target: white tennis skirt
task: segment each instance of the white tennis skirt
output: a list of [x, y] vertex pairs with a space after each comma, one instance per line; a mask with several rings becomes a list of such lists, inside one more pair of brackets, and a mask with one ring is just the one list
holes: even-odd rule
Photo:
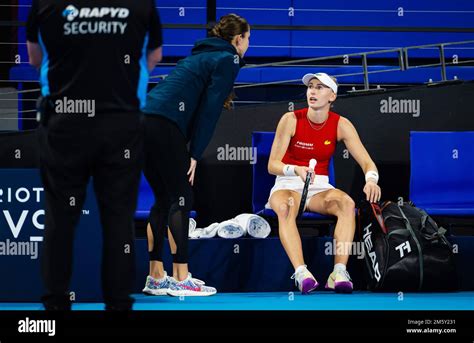
[[[291, 190], [302, 194], [304, 183], [299, 176], [282, 176], [278, 175], [275, 180], [275, 184], [270, 192], [269, 199], [274, 192], [281, 190]], [[324, 175], [315, 175], [314, 182], [309, 185], [305, 207], [307, 207], [312, 196], [327, 190], [334, 189], [334, 188], [329, 182], [328, 176]], [[268, 200], [267, 204], [264, 207], [271, 210], [271, 207]]]

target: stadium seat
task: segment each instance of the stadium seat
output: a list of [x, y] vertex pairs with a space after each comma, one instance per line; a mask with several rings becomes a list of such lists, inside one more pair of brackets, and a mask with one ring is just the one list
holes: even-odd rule
[[[256, 214], [268, 217], [277, 217], [273, 210], [264, 208], [275, 180], [275, 176], [269, 174], [267, 166], [275, 132], [253, 132], [252, 137], [252, 146], [256, 148], [257, 152], [257, 162], [253, 166], [253, 174], [252, 197], [253, 210]], [[302, 218], [305, 219], [330, 219], [330, 217], [324, 216], [316, 213], [308, 212], [304, 212]], [[333, 160], [331, 160], [329, 170], [329, 182], [335, 187], [335, 177]]]
[[474, 131], [466, 132], [410, 132], [410, 156], [411, 164], [410, 187], [410, 198], [416, 206], [424, 209], [429, 215], [464, 216], [474, 216], [474, 179], [472, 169], [474, 165]]

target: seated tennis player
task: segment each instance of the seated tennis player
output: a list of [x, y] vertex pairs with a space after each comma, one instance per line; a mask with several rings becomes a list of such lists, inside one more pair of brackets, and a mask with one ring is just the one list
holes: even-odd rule
[[349, 120], [331, 111], [331, 104], [336, 100], [338, 88], [337, 80], [324, 73], [306, 74], [302, 80], [307, 87], [307, 108], [284, 114], [278, 125], [273, 143], [268, 165], [269, 173], [277, 176], [266, 207], [271, 207], [276, 213], [278, 217], [280, 240], [295, 270], [292, 277], [302, 293], [307, 294], [318, 287], [318, 282], [307, 268], [304, 261], [300, 236], [296, 224], [296, 220], [310, 160], [315, 158], [317, 162], [308, 191], [304, 211], [336, 216], [337, 220], [334, 236], [336, 243], [334, 269], [327, 280], [326, 288], [339, 292], [352, 293], [353, 285], [346, 267], [355, 231], [355, 204], [349, 195], [329, 184], [328, 173], [329, 162], [335, 151], [337, 142], [343, 141], [347, 149], [361, 167], [365, 175], [366, 184], [363, 190], [368, 201], [375, 202], [380, 199], [381, 189], [377, 184], [379, 177], [376, 166], [361, 142], [356, 130]]

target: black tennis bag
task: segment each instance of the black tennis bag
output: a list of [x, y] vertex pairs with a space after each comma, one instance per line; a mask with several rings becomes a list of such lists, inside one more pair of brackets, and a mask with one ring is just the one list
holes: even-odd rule
[[363, 246], [365, 267], [369, 290], [378, 291], [452, 291], [458, 289], [457, 276], [451, 245], [445, 237], [445, 229], [437, 226], [434, 220], [424, 211], [407, 202], [402, 205], [387, 201], [380, 205], [364, 201], [358, 210], [358, 238]]

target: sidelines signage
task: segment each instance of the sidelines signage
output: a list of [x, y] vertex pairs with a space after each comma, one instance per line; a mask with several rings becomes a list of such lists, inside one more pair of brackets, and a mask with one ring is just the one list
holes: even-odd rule
[[[45, 214], [44, 207], [44, 189], [37, 169], [0, 169], [0, 272], [2, 276], [0, 284], [0, 301], [6, 302], [11, 301], [38, 301], [43, 293], [43, 284], [40, 275], [40, 265], [43, 239]], [[96, 203], [91, 185], [89, 185], [86, 200], [75, 236], [73, 273], [70, 288], [72, 301], [89, 301], [100, 300], [100, 269], [102, 236]]]

